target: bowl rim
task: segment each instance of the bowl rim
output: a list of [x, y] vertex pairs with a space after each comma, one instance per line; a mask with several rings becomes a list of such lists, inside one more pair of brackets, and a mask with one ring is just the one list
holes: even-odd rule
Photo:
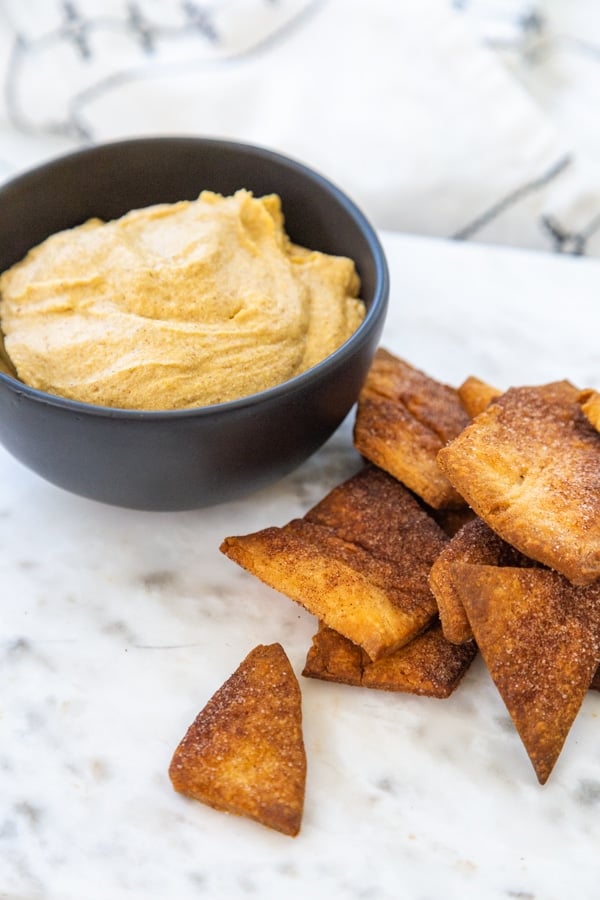
[[381, 241], [367, 217], [347, 193], [320, 172], [292, 157], [259, 144], [193, 135], [165, 135], [107, 141], [54, 157], [17, 175], [0, 185], [0, 202], [4, 191], [18, 188], [19, 182], [42, 176], [56, 166], [70, 163], [108, 149], [117, 151], [127, 147], [149, 145], [198, 144], [218, 148], [238, 150], [268, 160], [302, 175], [330, 193], [357, 224], [365, 238], [373, 257], [375, 272], [375, 282], [372, 302], [359, 326], [343, 344], [322, 360], [302, 373], [267, 389], [228, 401], [202, 406], [160, 410], [140, 410], [94, 404], [64, 397], [37, 389], [0, 370], [0, 384], [4, 384], [16, 394], [25, 396], [35, 402], [90, 416], [154, 421], [213, 416], [219, 413], [233, 412], [287, 395], [297, 393], [319, 379], [324, 370], [337, 368], [352, 354], [355, 346], [367, 340], [373, 330], [377, 328], [386, 311], [389, 299], [389, 270]]

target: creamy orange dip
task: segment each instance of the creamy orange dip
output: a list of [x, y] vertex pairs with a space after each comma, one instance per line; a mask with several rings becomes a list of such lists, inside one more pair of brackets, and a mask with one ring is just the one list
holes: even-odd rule
[[359, 298], [359, 280], [352, 260], [294, 246], [286, 234], [279, 196], [256, 198], [244, 189], [228, 197], [204, 191], [198, 199], [132, 211], [120, 219], [106, 223], [96, 219], [50, 237], [0, 277], [0, 316], [6, 351], [22, 382], [48, 392], [95, 404], [128, 409], [164, 410], [208, 405], [245, 396], [278, 384], [308, 369], [334, 351], [355, 331], [364, 316], [364, 305]]

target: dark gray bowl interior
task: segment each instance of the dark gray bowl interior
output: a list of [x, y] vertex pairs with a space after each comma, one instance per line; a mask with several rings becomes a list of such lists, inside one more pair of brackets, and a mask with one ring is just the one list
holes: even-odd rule
[[329, 437], [353, 405], [380, 337], [387, 305], [388, 279], [384, 255], [373, 229], [352, 202], [325, 179], [298, 163], [264, 149], [222, 141], [193, 138], [158, 138], [127, 141], [98, 146], [58, 159], [13, 180], [0, 189], [0, 272], [22, 258], [27, 251], [52, 233], [79, 224], [91, 216], [112, 219], [136, 207], [197, 197], [204, 188], [228, 195], [243, 186], [258, 195], [275, 192], [281, 195], [288, 233], [298, 243], [330, 253], [351, 256], [357, 265], [368, 310], [365, 322], [350, 340], [323, 363], [291, 381], [249, 398], [203, 409], [157, 413], [124, 411], [78, 403], [43, 394], [0, 372], [0, 439], [11, 453], [43, 477], [75, 493], [117, 505], [156, 510], [194, 508], [242, 496], [290, 472]]

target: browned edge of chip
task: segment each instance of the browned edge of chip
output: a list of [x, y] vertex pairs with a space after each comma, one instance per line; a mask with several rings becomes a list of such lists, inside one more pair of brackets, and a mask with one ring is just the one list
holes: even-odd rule
[[305, 664], [302, 672], [303, 676], [353, 686], [360, 686], [364, 666], [372, 662], [362, 648], [320, 621], [318, 630], [312, 639], [311, 645], [307, 653]]
[[437, 463], [437, 453], [468, 424], [469, 418], [462, 405], [455, 389], [437, 381], [380, 347], [376, 354], [359, 397], [354, 428], [354, 444], [364, 457], [391, 474], [433, 507], [464, 506], [464, 500], [441, 471]]
[[255, 647], [199, 713], [176, 749], [169, 767], [169, 776], [176, 791], [217, 809], [249, 818], [287, 835], [296, 836], [300, 830], [305, 796], [306, 758], [302, 732], [301, 692], [297, 679], [282, 645], [275, 643]]
[[470, 417], [474, 418], [486, 409], [492, 401], [501, 395], [502, 391], [478, 378], [474, 376], [470, 376], [457, 388], [457, 392], [463, 406]]
[[600, 431], [600, 392], [592, 389], [588, 389], [581, 392], [579, 396], [579, 402], [583, 412], [588, 420], [597, 431]]
[[438, 454], [440, 466], [476, 513], [499, 535], [527, 556], [556, 570], [576, 585], [590, 584], [600, 577], [600, 439], [583, 414], [577, 400], [579, 392], [567, 381], [534, 387], [512, 388], [500, 396], [453, 441]]
[[456, 579], [461, 577], [462, 570], [457, 570], [453, 564], [457, 562], [493, 566], [534, 567], [538, 565], [499, 537], [480, 518], [475, 518], [458, 531], [433, 563], [429, 577], [429, 583], [437, 602], [443, 633], [447, 640], [459, 644], [473, 639], [473, 633], [460, 597], [460, 585], [456, 583]]
[[372, 663], [362, 649], [330, 628], [320, 626], [308, 651], [303, 676], [344, 684], [388, 691], [408, 693], [435, 698], [447, 698], [455, 690], [478, 651], [474, 642], [459, 646], [450, 643], [443, 636], [440, 624], [436, 621], [404, 647], [382, 659]]
[[552, 771], [600, 661], [600, 624], [599, 620], [600, 586], [575, 587], [557, 573], [545, 568], [523, 568], [499, 567], [456, 562], [456, 583], [479, 649], [525, 747], [540, 783], [544, 784]]

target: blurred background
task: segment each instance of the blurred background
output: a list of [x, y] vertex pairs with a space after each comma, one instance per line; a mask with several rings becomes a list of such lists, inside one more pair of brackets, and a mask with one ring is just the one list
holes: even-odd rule
[[597, 0], [368, 0], [89, 0], [0, 0], [0, 181], [55, 155], [92, 143], [140, 135], [185, 134], [233, 138], [278, 149], [318, 169], [347, 191], [361, 206], [378, 229], [508, 245], [574, 255], [600, 256], [600, 5]]

